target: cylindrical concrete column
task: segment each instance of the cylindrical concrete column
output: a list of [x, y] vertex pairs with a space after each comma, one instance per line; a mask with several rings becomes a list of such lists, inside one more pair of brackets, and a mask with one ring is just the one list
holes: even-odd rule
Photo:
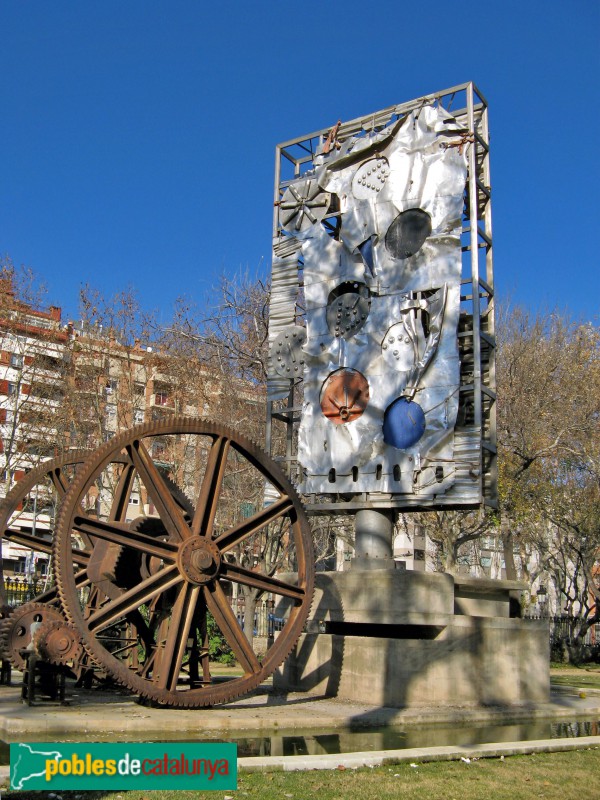
[[393, 558], [393, 550], [394, 512], [390, 510], [361, 509], [355, 514], [355, 556], [352, 562], [352, 569], [388, 569], [396, 567]]

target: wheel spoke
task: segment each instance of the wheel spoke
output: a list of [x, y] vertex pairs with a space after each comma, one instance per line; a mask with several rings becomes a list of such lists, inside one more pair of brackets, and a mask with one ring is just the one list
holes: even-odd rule
[[[52, 542], [44, 540], [23, 531], [5, 530], [5, 538], [12, 543], [19, 544], [30, 549], [40, 552], [51, 554], [52, 550]], [[78, 565], [83, 566], [87, 564], [89, 559], [89, 554], [75, 548], [72, 552], [74, 563]]]
[[224, 562], [219, 576], [223, 579], [246, 585], [264, 591], [273, 593], [291, 598], [300, 602], [304, 600], [306, 596], [305, 590], [301, 587], [281, 581], [273, 577], [252, 571], [235, 564]]
[[62, 466], [57, 466], [55, 469], [50, 471], [49, 476], [58, 495], [61, 499], [65, 495], [69, 485], [69, 482], [64, 480]]
[[144, 444], [139, 438], [126, 447], [126, 449], [137, 470], [140, 477], [170, 537], [178, 542], [191, 536], [191, 531], [185, 521], [180, 505], [175, 501]]
[[261, 666], [250, 644], [246, 638], [230, 606], [229, 601], [218, 581], [204, 587], [204, 595], [208, 609], [213, 616], [222, 633], [240, 664], [246, 673], [255, 673], [259, 671]]
[[109, 519], [116, 521], [125, 521], [128, 506], [130, 501], [135, 471], [133, 464], [126, 464], [120, 476], [113, 498]]
[[162, 559], [170, 563], [175, 560], [178, 547], [175, 543], [161, 540], [135, 530], [131, 530], [128, 524], [114, 521], [109, 522], [78, 515], [73, 519], [73, 528], [76, 532], [142, 552]]
[[121, 619], [126, 615], [159, 594], [164, 592], [183, 580], [175, 564], [172, 564], [143, 581], [137, 586], [125, 592], [117, 598], [110, 601], [104, 606], [89, 617], [87, 624], [90, 631], [96, 631], [109, 625]]
[[177, 687], [177, 682], [186, 648], [200, 588], [186, 582], [179, 589], [178, 595], [170, 616], [168, 632], [161, 658], [159, 668], [155, 677], [155, 682], [158, 688], [175, 691]]
[[34, 550], [45, 553], [51, 553], [52, 549], [52, 545], [51, 541], [42, 539], [24, 531], [20, 531], [8, 529], [4, 531], [4, 538], [5, 538], [12, 543], [21, 545]]
[[236, 526], [228, 531], [226, 531], [214, 540], [223, 554], [270, 523], [287, 515], [294, 507], [290, 498], [285, 495], [270, 505], [262, 509], [252, 516], [244, 520]]
[[[196, 616], [194, 622], [198, 631], [198, 638], [194, 639], [196, 646], [192, 651], [190, 658], [190, 680], [199, 680], [198, 669], [198, 660], [202, 667], [202, 681], [205, 685], [211, 683], [210, 664], [210, 645], [208, 632], [207, 609], [205, 597], [201, 594], [196, 607]], [[198, 647], [198, 640], [200, 643]]]
[[192, 536], [206, 536], [211, 537], [228, 453], [230, 444], [229, 438], [219, 435], [213, 442], [209, 455], [200, 493], [192, 525]]

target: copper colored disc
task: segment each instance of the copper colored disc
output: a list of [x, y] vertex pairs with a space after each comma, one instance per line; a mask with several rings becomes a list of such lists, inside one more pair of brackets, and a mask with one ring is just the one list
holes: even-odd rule
[[369, 398], [369, 384], [365, 377], [356, 370], [348, 368], [342, 368], [330, 374], [324, 383], [321, 392], [321, 407], [323, 414], [335, 424], [345, 424], [359, 418], [367, 406]]

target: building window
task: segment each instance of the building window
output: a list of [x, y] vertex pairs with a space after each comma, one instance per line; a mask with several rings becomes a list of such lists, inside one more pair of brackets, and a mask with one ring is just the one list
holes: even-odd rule
[[169, 397], [167, 393], [163, 391], [155, 393], [155, 404], [159, 406], [167, 406], [169, 403]]
[[7, 382], [7, 395], [9, 396], [13, 396], [17, 394], [18, 394], [18, 387], [16, 383], [12, 382]]
[[23, 355], [15, 353], [12, 353], [10, 357], [10, 366], [16, 369], [21, 369], [23, 366]]
[[56, 371], [60, 367], [62, 359], [59, 357], [45, 353], [41, 353], [36, 356], [35, 363], [38, 368], [51, 371]]
[[133, 415], [133, 420], [134, 424], [139, 424], [144, 422], [144, 410], [142, 409], [135, 409]]
[[116, 394], [118, 390], [118, 380], [114, 379], [109, 379], [106, 384], [106, 395]]

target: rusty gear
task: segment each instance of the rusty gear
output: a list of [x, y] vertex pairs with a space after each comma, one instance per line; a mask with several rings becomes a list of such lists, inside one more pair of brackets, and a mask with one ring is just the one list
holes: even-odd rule
[[[55, 492], [59, 501], [63, 498], [71, 481], [87, 458], [91, 455], [91, 451], [76, 450], [70, 452], [67, 456], [43, 462], [15, 484], [0, 504], [0, 546], [3, 538], [36, 552], [51, 554], [53, 530], [38, 529], [38, 534], [21, 530], [14, 524], [18, 511], [35, 488], [42, 487], [41, 496], [46, 497], [48, 489]], [[29, 644], [31, 637], [27, 635], [25, 641], [21, 637], [21, 627], [13, 622], [21, 617], [21, 612], [27, 615], [31, 603], [48, 605], [56, 610], [57, 617], [50, 611], [42, 613], [45, 619], [54, 623], [68, 625], [58, 610], [59, 602], [56, 586], [51, 587], [18, 609], [7, 608], [4, 618], [0, 620], [0, 649], [17, 669], [23, 669], [26, 663], [18, 651]], [[85, 538], [83, 551], [78, 546], [72, 560], [77, 569], [76, 576], [77, 585], [82, 588], [89, 582], [87, 573], [90, 557], [98, 547], [98, 543]], [[162, 476], [177, 504], [187, 516], [194, 512], [190, 501], [176, 484], [167, 477]], [[71, 668], [78, 677], [84, 671], [93, 668], [97, 674], [102, 672], [80, 645], [80, 653]], [[87, 593], [87, 604], [86, 613], [91, 613], [96, 606], [103, 601], [104, 595], [98, 587]], [[109, 584], [103, 587], [113, 594], [115, 588]], [[115, 562], [119, 561], [120, 551], [116, 547]], [[116, 459], [122, 466], [127, 459]]]
[[32, 625], [43, 623], [49, 621], [65, 622], [59, 611], [52, 606], [31, 601], [13, 610], [9, 616], [0, 623], [0, 653], [4, 659], [8, 659], [15, 668], [22, 671], [26, 668], [26, 662], [21, 652], [29, 647], [32, 641]]
[[[207, 420], [175, 417], [160, 422], [141, 425], [112, 439], [90, 457], [68, 491], [59, 514], [53, 548], [58, 590], [65, 614], [81, 636], [86, 651], [105, 668], [110, 676], [154, 703], [191, 708], [226, 702], [255, 688], [276, 669], [297, 642], [310, 608], [314, 582], [312, 542], [308, 521], [298, 495], [277, 464], [249, 440], [225, 426]], [[73, 536], [121, 548], [120, 564], [128, 569], [115, 572], [114, 592], [89, 614], [83, 606], [74, 576]], [[283, 629], [261, 658], [246, 638], [232, 609], [229, 596], [233, 584], [276, 597], [282, 606]], [[226, 639], [244, 674], [225, 682], [213, 682], [208, 668], [208, 625], [214, 623]], [[192, 507], [187, 510], [161, 471], [177, 462], [178, 448], [186, 445], [204, 469], [195, 474]], [[108, 469], [117, 488], [99, 518], [88, 517], [80, 511], [87, 486], [100, 479]], [[134, 487], [154, 516], [126, 523], [123, 513]], [[269, 541], [283, 556], [273, 569], [260, 569], [257, 558], [260, 542]], [[125, 461], [124, 473], [116, 477], [113, 465], [121, 459]], [[93, 593], [101, 579], [91, 577], [89, 591]], [[269, 488], [269, 506], [264, 501], [264, 486]], [[97, 575], [102, 575], [105, 567], [100, 559]], [[277, 579], [275, 572], [288, 574]]]
[[52, 619], [41, 623], [40, 627], [35, 632], [33, 639], [33, 646], [39, 656], [50, 663], [57, 665], [68, 665], [75, 668], [74, 671], [79, 672], [77, 668], [83, 654], [83, 649], [79, 635], [75, 628], [64, 620], [60, 621]]

